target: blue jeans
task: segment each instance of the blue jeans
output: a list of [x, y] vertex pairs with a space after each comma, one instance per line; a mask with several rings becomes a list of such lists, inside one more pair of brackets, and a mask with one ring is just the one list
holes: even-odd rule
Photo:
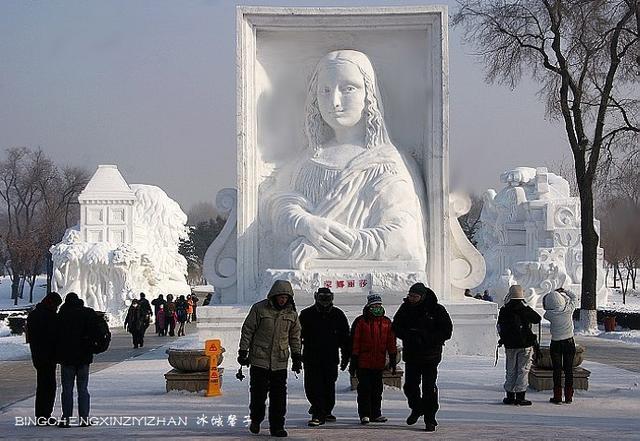
[[88, 391], [89, 371], [89, 364], [76, 366], [68, 365], [61, 365], [61, 372], [62, 394], [61, 398], [62, 404], [63, 418], [68, 419], [73, 415], [73, 398], [74, 380], [76, 381], [78, 392], [78, 412], [80, 418], [88, 418], [90, 407], [90, 396]]

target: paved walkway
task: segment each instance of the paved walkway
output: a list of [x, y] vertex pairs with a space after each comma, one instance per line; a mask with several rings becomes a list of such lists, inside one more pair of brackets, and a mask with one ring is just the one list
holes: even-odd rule
[[[13, 404], [35, 394], [36, 372], [30, 359], [11, 361], [0, 361], [0, 407], [0, 411]], [[145, 346], [141, 349], [133, 349], [132, 344], [132, 336], [121, 328], [111, 328], [112, 338], [109, 350], [101, 354], [94, 355], [94, 361], [91, 365], [91, 372], [94, 373], [125, 360], [137, 357], [163, 345], [175, 337], [159, 337], [153, 333], [153, 325], [151, 325], [145, 339]], [[196, 331], [196, 325], [188, 323], [185, 328], [187, 335]], [[60, 378], [58, 366], [57, 380]]]
[[640, 345], [634, 345], [621, 342], [593, 337], [577, 336], [574, 340], [586, 348], [586, 352], [585, 357], [587, 360], [609, 365], [634, 372], [640, 373]]

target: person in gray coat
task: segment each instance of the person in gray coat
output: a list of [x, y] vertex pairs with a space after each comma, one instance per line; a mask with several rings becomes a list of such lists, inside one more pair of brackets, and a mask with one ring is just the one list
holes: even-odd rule
[[260, 432], [260, 425], [265, 416], [265, 404], [268, 393], [269, 399], [269, 422], [271, 436], [284, 437], [288, 435], [285, 429], [287, 368], [290, 354], [293, 361], [292, 371], [300, 373], [302, 366], [302, 358], [301, 327], [293, 299], [293, 289], [288, 281], [276, 280], [270, 290], [266, 299], [256, 303], [252, 306], [243, 324], [237, 360], [240, 365], [250, 366], [250, 431], [255, 434]]
[[578, 305], [576, 293], [559, 288], [543, 297], [544, 318], [550, 322], [550, 331], [551, 335], [550, 352], [553, 369], [554, 396], [549, 401], [556, 404], [562, 403], [562, 373], [564, 372], [565, 381], [564, 383], [565, 403], [571, 403], [573, 396], [573, 362], [576, 351], [574, 337], [573, 313]]

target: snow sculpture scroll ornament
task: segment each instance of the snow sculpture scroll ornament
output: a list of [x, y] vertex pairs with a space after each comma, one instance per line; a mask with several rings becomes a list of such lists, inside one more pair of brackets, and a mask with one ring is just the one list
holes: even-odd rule
[[[525, 295], [530, 303], [536, 304], [543, 295], [559, 287], [569, 288], [579, 293], [582, 269], [580, 234], [579, 198], [570, 196], [569, 185], [565, 179], [542, 168], [517, 167], [502, 174], [501, 181], [507, 185], [498, 193], [491, 189], [485, 193], [480, 228], [477, 233], [478, 247], [485, 257], [488, 271], [481, 287], [490, 290], [499, 302], [509, 289], [504, 284], [519, 284], [525, 288]], [[598, 304], [606, 303], [607, 290], [604, 284], [602, 257], [599, 257]]]
[[[179, 241], [186, 236], [186, 215], [175, 201], [171, 200], [160, 188], [148, 185], [135, 185], [128, 186], [114, 166], [101, 166], [96, 173], [81, 196], [81, 225], [67, 230], [61, 242], [51, 247], [54, 269], [52, 289], [62, 295], [74, 291], [90, 307], [108, 313], [113, 323], [119, 323], [125, 310], [125, 300], [135, 297], [142, 291], [152, 298], [158, 294], [188, 294], [191, 290], [185, 279], [187, 262], [178, 251]], [[122, 194], [131, 195], [132, 211], [123, 210], [122, 200], [117, 197]], [[85, 240], [82, 236], [83, 229], [86, 237], [95, 241]], [[118, 182], [118, 188], [113, 188], [113, 182]], [[126, 230], [128, 224], [132, 227], [132, 232]]]

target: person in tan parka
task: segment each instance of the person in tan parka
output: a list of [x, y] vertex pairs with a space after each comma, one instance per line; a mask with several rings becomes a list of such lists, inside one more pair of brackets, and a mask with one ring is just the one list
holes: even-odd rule
[[286, 437], [288, 432], [284, 429], [286, 409], [286, 385], [289, 354], [293, 360], [292, 371], [299, 373], [302, 367], [301, 344], [301, 328], [294, 302], [291, 284], [287, 281], [276, 280], [270, 290], [266, 299], [256, 303], [252, 306], [243, 324], [237, 362], [241, 365], [250, 366], [250, 414], [251, 422], [249, 428], [252, 433], [259, 433], [260, 425], [265, 415], [265, 404], [268, 393], [269, 396], [269, 422], [271, 436]]

